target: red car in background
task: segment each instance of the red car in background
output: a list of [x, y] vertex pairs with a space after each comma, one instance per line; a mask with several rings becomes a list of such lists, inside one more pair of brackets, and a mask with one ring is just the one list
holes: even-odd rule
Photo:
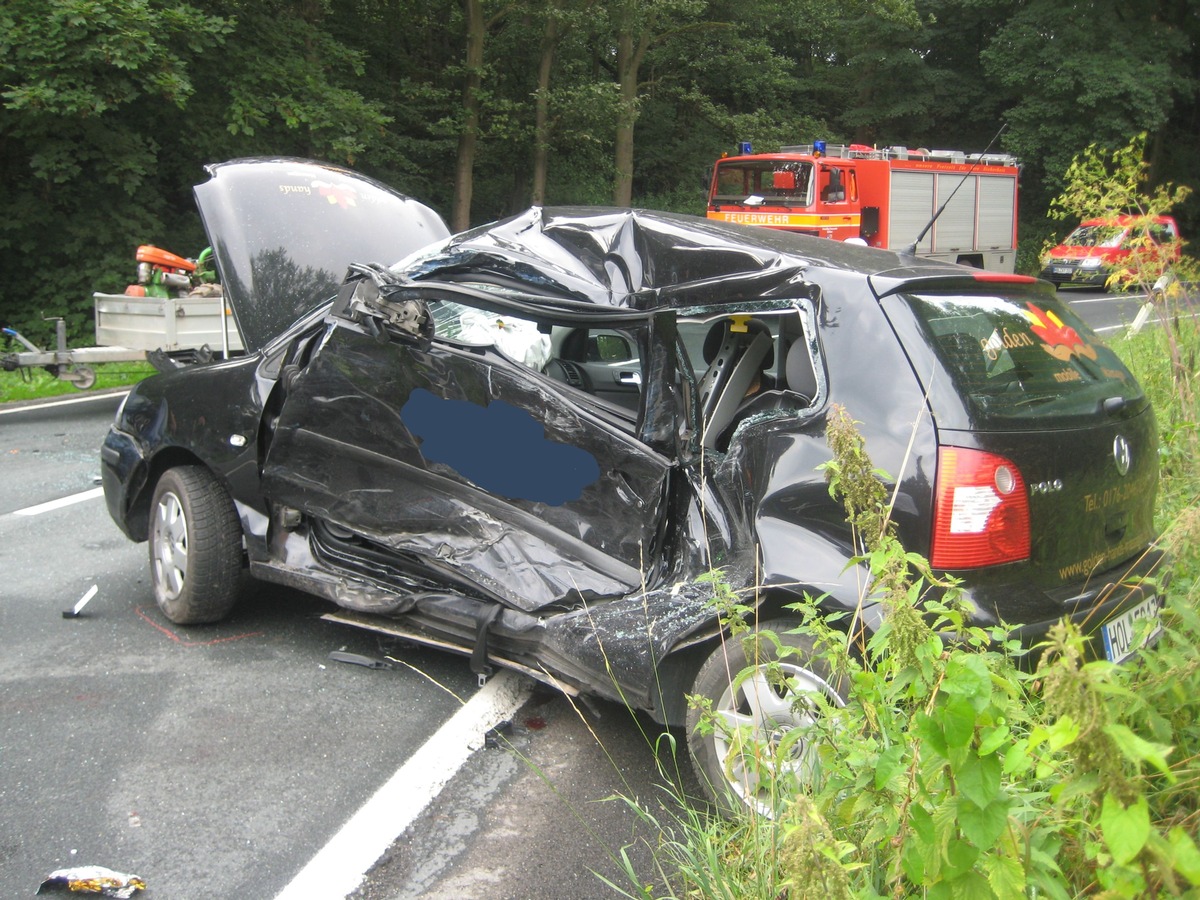
[[1148, 227], [1140, 227], [1143, 217], [1121, 216], [1114, 218], [1099, 218], [1083, 221], [1063, 242], [1052, 249], [1043, 257], [1041, 277], [1059, 286], [1070, 285], [1105, 287], [1112, 275], [1127, 266], [1135, 253], [1151, 253], [1158, 261], [1171, 262], [1179, 259], [1180, 247], [1178, 228], [1175, 219], [1165, 216], [1154, 217]]

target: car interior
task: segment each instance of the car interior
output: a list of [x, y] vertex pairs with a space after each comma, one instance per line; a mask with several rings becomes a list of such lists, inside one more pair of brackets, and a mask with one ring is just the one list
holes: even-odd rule
[[[707, 449], [725, 450], [736, 425], [749, 415], [779, 409], [805, 409], [817, 399], [818, 382], [810, 343], [795, 309], [752, 314], [740, 313], [681, 318], [676, 322], [679, 339], [695, 380], [699, 414], [704, 424], [702, 442]], [[434, 313], [436, 337], [461, 344], [491, 346], [498, 352], [588, 396], [588, 404], [607, 420], [630, 431], [636, 430], [643, 379], [637, 328], [547, 325], [449, 303], [438, 303]]]

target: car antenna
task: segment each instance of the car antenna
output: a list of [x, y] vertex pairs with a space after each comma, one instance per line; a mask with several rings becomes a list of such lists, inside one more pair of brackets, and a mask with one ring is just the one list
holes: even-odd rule
[[985, 149], [974, 161], [971, 166], [947, 198], [936, 211], [917, 237], [904, 251], [907, 255], [915, 255], [919, 243], [927, 234], [958, 191], [975, 169], [983, 160], [996, 142], [1007, 128], [1007, 123], [1001, 125], [999, 130]]

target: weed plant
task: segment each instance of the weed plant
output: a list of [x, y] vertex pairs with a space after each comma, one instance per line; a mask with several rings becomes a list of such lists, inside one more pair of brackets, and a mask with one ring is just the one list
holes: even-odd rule
[[[957, 605], [954, 584], [939, 584], [923, 559], [904, 552], [892, 534], [885, 491], [848, 414], [836, 410], [828, 427], [834, 458], [826, 473], [864, 547], [863, 555], [890, 609], [886, 625], [861, 646], [847, 637], [846, 623], [822, 619], [811, 601], [795, 608], [800, 628], [845, 689], [844, 708], [810, 695], [796, 702], [820, 707], [806, 741], [821, 757], [800, 783], [795, 767], [768, 745], [754, 750], [780, 782], [771, 793], [782, 800], [773, 815], [750, 809], [729, 818], [679, 801], [675, 815], [640, 813], [659, 836], [657, 877], [646, 880], [628, 866], [622, 896], [648, 898], [899, 898], [1136, 897], [1200, 895], [1200, 674], [1197, 575], [1200, 570], [1200, 415], [1183, 398], [1194, 397], [1200, 334], [1193, 319], [1175, 316], [1166, 335], [1160, 327], [1113, 341], [1155, 403], [1161, 432], [1161, 529], [1174, 564], [1155, 587], [1164, 594], [1163, 631], [1157, 645], [1126, 666], [1085, 660], [1083, 635], [1065, 623], [1053, 628], [1036, 664], [1024, 658], [1006, 630], [972, 628]], [[751, 631], [732, 640], [769, 641], [773, 637]]]

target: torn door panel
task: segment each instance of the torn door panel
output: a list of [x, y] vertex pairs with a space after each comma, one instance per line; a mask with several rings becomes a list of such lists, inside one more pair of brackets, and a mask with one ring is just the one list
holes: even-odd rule
[[397, 340], [382, 355], [375, 340], [339, 324], [285, 395], [265, 462], [263, 480], [267, 493], [280, 502], [418, 560], [431, 571], [453, 573], [458, 583], [474, 584], [481, 594], [526, 610], [627, 593], [642, 584], [642, 563], [654, 553], [670, 463], [627, 434], [598, 423], [555, 393], [534, 373], [491, 352], [464, 351], [436, 344], [424, 350]]

